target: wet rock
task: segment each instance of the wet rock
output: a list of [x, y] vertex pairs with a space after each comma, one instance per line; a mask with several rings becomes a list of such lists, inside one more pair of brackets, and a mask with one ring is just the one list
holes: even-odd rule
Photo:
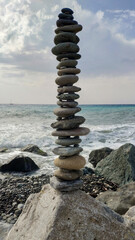
[[0, 148], [0, 153], [4, 153], [9, 149], [6, 148]]
[[107, 147], [104, 148], [98, 149], [92, 151], [89, 155], [89, 160], [88, 160], [95, 168], [98, 162], [99, 162], [110, 154], [110, 153], [114, 150]]
[[19, 156], [14, 157], [11, 159], [10, 159], [0, 166], [0, 171], [5, 172], [12, 172], [10, 171], [19, 172], [28, 172], [36, 170], [40, 169], [39, 168], [34, 162], [32, 159], [26, 156], [21, 155], [17, 155]]
[[21, 149], [22, 151], [29, 152], [36, 154], [38, 154], [42, 156], [47, 156], [47, 153], [42, 150], [37, 146], [32, 144], [30, 144]]

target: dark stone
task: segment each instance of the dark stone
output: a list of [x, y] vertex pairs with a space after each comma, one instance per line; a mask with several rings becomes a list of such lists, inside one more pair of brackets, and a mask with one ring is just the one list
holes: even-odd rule
[[64, 60], [60, 62], [57, 66], [57, 69], [60, 69], [62, 67], [77, 67], [75, 66], [79, 63], [75, 60], [74, 60], [68, 59], [70, 60]]
[[79, 127], [79, 125], [85, 122], [85, 118], [81, 116], [75, 116], [74, 118], [65, 120], [61, 120], [57, 122], [51, 124], [52, 129], [53, 128], [64, 129], [70, 129]]
[[70, 94], [66, 93], [68, 94], [61, 94], [56, 97], [60, 100], [72, 100], [80, 98], [79, 97], [79, 95], [77, 94]]
[[57, 60], [60, 61], [61, 61], [62, 58], [75, 59], [80, 59], [81, 57], [81, 55], [76, 53], [63, 53], [65, 54], [60, 54], [57, 56]]
[[57, 89], [58, 93], [72, 93], [77, 92], [81, 90], [81, 88], [74, 86], [64, 86], [62, 87], [61, 87]]
[[54, 42], [56, 45], [60, 43], [67, 42], [71, 42], [77, 44], [79, 41], [79, 37], [75, 34], [71, 32], [62, 32], [58, 34], [57, 34], [54, 39]]
[[57, 105], [61, 106], [62, 107], [73, 107], [73, 108], [77, 106], [78, 104], [78, 102], [74, 101], [70, 102], [72, 101], [57, 101]]
[[7, 163], [1, 165], [0, 167], [0, 171], [5, 172], [12, 172], [10, 171], [19, 172], [28, 172], [36, 170], [40, 169], [39, 168], [34, 162], [31, 158], [21, 155], [19, 155], [7, 161]]
[[72, 15], [74, 13], [72, 9], [68, 8], [64, 8], [60, 11], [63, 13], [67, 14], [71, 14]]
[[61, 86], [70, 85], [71, 85], [77, 82], [79, 78], [77, 77], [79, 76], [73, 75], [62, 75], [64, 76], [57, 77], [55, 81], [56, 84]]
[[86, 167], [84, 168], [83, 169], [83, 175], [89, 174], [91, 174], [89, 175], [94, 174], [94, 170], [92, 168]]
[[60, 19], [56, 21], [57, 28], [58, 27], [59, 27], [67, 25], [74, 25], [78, 24], [78, 22], [74, 20], [62, 19]]
[[131, 144], [127, 143], [119, 148], [119, 149], [113, 151], [105, 158], [100, 161], [97, 165], [95, 169], [98, 175], [99, 174], [103, 176], [107, 179], [120, 185], [122, 185], [132, 181], [135, 181], [135, 146]]
[[66, 19], [73, 20], [75, 18], [70, 14], [61, 13], [58, 15], [59, 19]]
[[80, 138], [72, 137], [73, 138], [70, 137], [68, 138], [58, 139], [54, 142], [57, 144], [64, 146], [68, 146], [78, 144], [82, 141]]
[[77, 53], [79, 50], [78, 44], [77, 46], [75, 43], [69, 42], [64, 42], [66, 43], [62, 43], [58, 44], [52, 48], [52, 53], [55, 55], [70, 53]]
[[99, 149], [96, 150], [93, 150], [89, 155], [89, 160], [88, 160], [95, 168], [98, 162], [99, 162], [110, 154], [110, 153], [114, 150], [107, 147]]
[[56, 177], [52, 177], [50, 180], [50, 184], [54, 189], [64, 192], [73, 191], [78, 189], [82, 186], [83, 182], [83, 181], [79, 179], [71, 181], [66, 181], [66, 180], [64, 181], [60, 179], [59, 179]]
[[43, 156], [47, 156], [47, 153], [41, 150], [38, 146], [31, 144], [28, 145], [20, 150], [24, 151], [29, 152]]
[[82, 25], [78, 24], [76, 25], [66, 25], [62, 27], [58, 27], [55, 31], [56, 35], [57, 34], [61, 32], [71, 32], [76, 33], [82, 30]]

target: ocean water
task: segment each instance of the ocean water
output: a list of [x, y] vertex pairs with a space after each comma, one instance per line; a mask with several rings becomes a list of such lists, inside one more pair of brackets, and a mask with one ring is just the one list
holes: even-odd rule
[[[0, 163], [23, 152], [20, 149], [28, 144], [36, 144], [42, 149], [47, 152], [48, 156], [44, 157], [34, 154], [30, 153], [23, 153], [25, 155], [29, 156], [37, 163], [40, 168], [37, 172], [32, 174], [52, 173], [54, 168], [53, 161], [56, 156], [52, 153], [52, 149], [56, 147], [55, 142], [56, 138], [51, 136], [51, 132], [54, 130], [50, 126], [52, 122], [56, 121], [56, 117], [53, 113], [53, 109], [57, 106], [53, 105], [0, 105], [0, 147], [6, 147], [9, 149], [7, 153], [0, 153]], [[81, 145], [84, 150], [82, 154], [88, 161], [89, 154], [92, 150], [97, 149], [103, 147], [109, 147], [115, 149], [126, 143], [130, 143], [135, 144], [135, 105], [81, 105], [82, 111], [75, 115], [81, 115], [86, 118], [86, 122], [82, 126], [90, 128], [90, 132], [87, 136], [83, 136]]]

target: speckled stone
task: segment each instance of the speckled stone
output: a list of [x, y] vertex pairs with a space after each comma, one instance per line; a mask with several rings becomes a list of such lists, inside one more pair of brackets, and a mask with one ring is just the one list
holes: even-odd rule
[[77, 67], [75, 66], [79, 63], [75, 60], [67, 59], [63, 60], [61, 60], [61, 62], [57, 65], [57, 69], [60, 69], [62, 67]]
[[90, 131], [88, 128], [80, 127], [75, 129], [69, 130], [57, 130], [53, 132], [52, 133], [53, 136], [64, 136], [62, 137], [67, 136], [80, 136], [87, 135]]
[[54, 178], [53, 176], [50, 180], [50, 184], [53, 188], [62, 192], [66, 192], [73, 191], [78, 189], [82, 186], [83, 182], [83, 181], [79, 179], [71, 181], [66, 181], [66, 180], [64, 181], [54, 176]]
[[58, 34], [58, 33], [63, 31], [64, 32], [72, 32], [76, 33], [82, 30], [82, 25], [76, 24], [78, 25], [71, 25], [60, 27], [58, 27], [55, 31], [56, 34]]
[[81, 109], [80, 107], [75, 107], [77, 108], [57, 108], [53, 111], [56, 116], [61, 117], [65, 117], [73, 115], [78, 112], [82, 110]]
[[73, 15], [69, 14], [61, 13], [58, 15], [59, 19], [68, 19], [73, 20], [74, 19]]
[[74, 20], [66, 19], [60, 19], [56, 21], [57, 28], [58, 27], [60, 27], [68, 25], [74, 25], [78, 24], [78, 22]]
[[79, 98], [79, 95], [77, 94], [70, 93], [72, 94], [64, 93], [66, 94], [61, 94], [56, 97], [60, 100], [74, 100]]
[[79, 50], [79, 48], [77, 44], [70, 42], [63, 42], [65, 43], [60, 43], [53, 47], [52, 49], [52, 53], [55, 55], [70, 53], [77, 53]]
[[58, 169], [54, 171], [54, 176], [55, 176], [61, 179], [69, 181], [77, 179], [81, 176], [82, 176], [82, 171], [81, 170], [77, 170], [75, 171], [74, 169], [74, 171], [62, 169]]
[[81, 57], [81, 55], [76, 53], [65, 53], [63, 54], [59, 54], [56, 59], [59, 61], [61, 61], [62, 58], [77, 59], [80, 59]]
[[85, 158], [83, 156], [79, 155], [75, 155], [70, 157], [65, 158], [61, 159], [63, 158], [59, 158], [59, 157], [54, 160], [54, 162], [55, 166], [56, 166], [63, 169], [74, 170], [79, 170], [84, 167], [84, 166], [86, 162]]
[[61, 69], [56, 73], [60, 76], [64, 74], [78, 74], [82, 71], [80, 69], [76, 68], [67, 68], [63, 69]]
[[64, 107], [66, 107], [75, 108], [78, 104], [78, 102], [74, 101], [70, 102], [72, 101], [57, 101], [57, 105]]
[[79, 127], [79, 125], [85, 122], [85, 118], [81, 116], [75, 116], [74, 118], [65, 120], [61, 120], [51, 124], [51, 127], [60, 129], [64, 130], [62, 129], [71, 129]]
[[61, 87], [57, 89], [58, 93], [62, 93], [60, 94], [65, 93], [69, 93], [78, 92], [82, 89], [80, 87], [74, 86], [65, 86]]
[[79, 38], [76, 34], [69, 32], [62, 32], [58, 34], [57, 34], [54, 39], [54, 42], [56, 45], [60, 43], [67, 42], [71, 42], [77, 44], [79, 42]]
[[63, 13], [72, 15], [74, 13], [72, 9], [68, 8], [64, 8], [60, 11]]
[[62, 86], [68, 85], [69, 84], [73, 84], [77, 82], [79, 78], [77, 77], [79, 76], [73, 75], [62, 75], [64, 76], [57, 77], [55, 81], [56, 84]]
[[80, 147], [56, 147], [58, 148], [54, 148], [53, 151], [54, 154], [59, 155], [63, 157], [67, 157], [72, 156], [78, 154], [82, 151], [84, 150]]
[[57, 139], [55, 142], [56, 144], [64, 146], [68, 146], [78, 144], [83, 140], [80, 139], [75, 137], [73, 138], [69, 137], [71, 138], [67, 138], [63, 139], [65, 138], [61, 139]]

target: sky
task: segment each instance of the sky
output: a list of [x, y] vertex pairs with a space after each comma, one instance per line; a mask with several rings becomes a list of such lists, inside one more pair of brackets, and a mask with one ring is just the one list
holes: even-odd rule
[[83, 30], [78, 35], [80, 39], [79, 45], [82, 58], [78, 62], [78, 66], [81, 70], [81, 74], [79, 74], [79, 80], [75, 85], [81, 87], [79, 103], [82, 104], [135, 104], [135, 0], [54, 0], [0, 0], [0, 103], [33, 104], [56, 104], [57, 87], [55, 80], [57, 76], [57, 72], [56, 67], [58, 63], [55, 56], [50, 52], [54, 45], [53, 40], [55, 35], [54, 31], [56, 27], [56, 19], [62, 8], [68, 7], [74, 10], [74, 18], [83, 26]]

